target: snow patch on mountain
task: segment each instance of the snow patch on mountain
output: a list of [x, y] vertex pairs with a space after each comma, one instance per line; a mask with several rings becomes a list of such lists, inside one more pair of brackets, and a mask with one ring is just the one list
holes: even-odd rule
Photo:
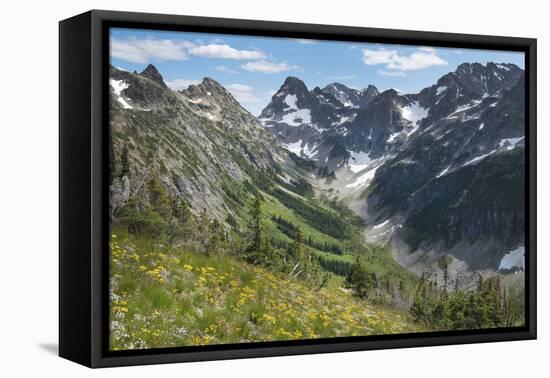
[[515, 148], [517, 144], [523, 140], [525, 138], [523, 137], [519, 137], [515, 138], [509, 138], [501, 139], [499, 142], [499, 147], [501, 148], [506, 147], [507, 150], [511, 150]]
[[317, 145], [309, 145], [307, 142], [304, 146], [301, 138], [300, 140], [290, 143], [283, 143], [282, 146], [291, 152], [301, 157], [305, 157], [313, 160], [317, 152]]
[[109, 82], [111, 87], [112, 87], [117, 98], [117, 101], [121, 104], [124, 109], [134, 109], [134, 107], [129, 104], [128, 103], [121, 95], [122, 91], [128, 88], [128, 84], [122, 80], [118, 80], [110, 79]]
[[412, 123], [413, 128], [407, 132], [407, 135], [411, 135], [418, 130], [419, 124], [420, 121], [428, 116], [429, 109], [421, 106], [418, 101], [414, 101], [408, 106], [400, 108], [402, 117], [406, 119]]
[[297, 101], [297, 97], [298, 96], [294, 95], [287, 94], [284, 100], [284, 102], [291, 108], [289, 109], [298, 110], [296, 103]]
[[373, 161], [369, 156], [369, 154], [364, 152], [358, 152], [350, 151], [350, 158], [348, 162], [348, 167], [353, 173], [357, 173], [367, 168], [372, 165]]
[[383, 222], [376, 225], [371, 228], [375, 229], [378, 229], [383, 227], [387, 225], [387, 223], [388, 225], [390, 221], [389, 219], [384, 221]]
[[310, 143], [306, 144], [302, 150], [302, 154], [306, 157], [310, 159], [314, 159], [317, 153], [316, 151], [318, 146], [314, 144], [315, 145], [310, 145], [308, 144]]
[[352, 122], [355, 118], [356, 114], [349, 116], [342, 116], [336, 121], [331, 124], [334, 126], [338, 126], [344, 123], [348, 122]]
[[285, 114], [282, 118], [281, 122], [285, 123], [290, 126], [294, 126], [297, 127], [303, 124], [311, 124], [311, 113], [309, 109], [298, 109], [298, 110]]
[[390, 143], [394, 142], [396, 138], [403, 134], [404, 133], [400, 131], [390, 134], [390, 135], [387, 140], [388, 143]]
[[335, 89], [333, 94], [336, 99], [345, 107], [351, 107], [354, 105], [347, 94], [341, 90], [338, 90], [335, 86], [331, 86]]
[[361, 187], [366, 186], [372, 181], [379, 166], [376, 166], [365, 173], [359, 176], [353, 183], [349, 184], [346, 185], [346, 188], [357, 188]]
[[510, 251], [501, 259], [498, 270], [512, 269], [515, 268], [524, 269], [525, 255], [525, 250], [524, 246], [520, 246], [515, 249]]
[[489, 152], [475, 157], [463, 164], [462, 167], [475, 164], [489, 156], [499, 151], [497, 150], [499, 149], [494, 149]]
[[465, 105], [458, 106], [456, 110], [452, 113], [450, 114], [453, 115], [458, 114], [476, 107], [483, 101], [481, 100], [474, 100], [469, 103]]
[[446, 90], [447, 90], [447, 86], [439, 86], [436, 90], [436, 95], [438, 96]]
[[444, 176], [449, 170], [451, 167], [451, 165], [447, 167], [439, 173], [436, 177], [437, 178]]
[[299, 156], [301, 156], [300, 155], [302, 148], [302, 141], [301, 139], [296, 142], [290, 143], [284, 143], [282, 144], [284, 148], [285, 148], [289, 151]]
[[486, 153], [475, 157], [463, 164], [462, 167], [469, 165], [475, 164], [489, 156], [500, 152], [513, 150], [525, 137], [518, 137], [516, 138], [504, 138], [499, 141], [498, 147]]

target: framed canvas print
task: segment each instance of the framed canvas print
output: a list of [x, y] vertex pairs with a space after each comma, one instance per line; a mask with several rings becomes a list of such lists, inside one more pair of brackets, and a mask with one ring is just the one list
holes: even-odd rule
[[528, 339], [536, 338], [536, 128], [536, 41], [532, 39], [101, 11], [92, 11], [60, 22], [60, 355], [87, 366], [96, 367]]

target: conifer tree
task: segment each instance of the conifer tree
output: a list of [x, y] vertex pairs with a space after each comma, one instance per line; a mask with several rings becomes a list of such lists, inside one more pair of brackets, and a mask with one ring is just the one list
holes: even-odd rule
[[185, 200], [175, 197], [172, 204], [172, 208], [173, 218], [171, 230], [171, 241], [177, 241], [182, 244], [189, 244], [196, 226], [194, 217], [190, 209]]
[[369, 274], [364, 267], [360, 260], [360, 256], [357, 256], [355, 262], [352, 266], [350, 271], [345, 280], [346, 287], [347, 287], [353, 290], [354, 294], [360, 298], [365, 299], [369, 296], [372, 289], [373, 289], [375, 278], [374, 274]]
[[128, 177], [129, 176], [130, 168], [129, 155], [129, 151], [127, 145], [124, 145], [121, 155], [121, 163], [120, 178], [123, 178], [124, 176]]
[[480, 293], [482, 291], [483, 287], [484, 280], [483, 279], [483, 275], [482, 277], [481, 273], [478, 273], [477, 289]]
[[439, 262], [439, 267], [442, 269], [443, 273], [443, 295], [446, 296], [448, 291], [449, 275], [449, 266], [451, 258], [450, 256], [446, 255], [442, 256]]
[[147, 190], [149, 198], [149, 202], [152, 208], [167, 222], [172, 220], [172, 207], [170, 199], [165, 189], [156, 175], [151, 175], [151, 176], [147, 183]]
[[221, 222], [215, 219], [208, 223], [208, 232], [206, 237], [205, 250], [206, 254], [210, 254], [221, 255], [225, 254], [227, 246], [227, 240], [225, 231]]
[[262, 233], [262, 226], [261, 222], [262, 212], [262, 200], [259, 194], [256, 194], [251, 207], [250, 212], [250, 218], [249, 229], [251, 241], [251, 246], [254, 251], [259, 251], [261, 243]]
[[265, 262], [265, 256], [263, 256], [262, 245], [265, 241], [263, 240], [262, 217], [263, 211], [262, 204], [263, 199], [259, 193], [257, 193], [251, 203], [249, 210], [249, 220], [247, 228], [247, 235], [248, 243], [244, 252], [244, 258], [250, 262], [255, 263], [261, 263], [263, 259]]
[[295, 236], [291, 251], [291, 253], [294, 258], [297, 262], [303, 262], [304, 258], [305, 251], [304, 250], [304, 242], [303, 235], [301, 229], [298, 229]]

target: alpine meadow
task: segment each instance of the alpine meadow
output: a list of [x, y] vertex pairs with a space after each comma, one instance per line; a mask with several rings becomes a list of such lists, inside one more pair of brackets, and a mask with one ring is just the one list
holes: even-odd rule
[[522, 53], [360, 43], [152, 31], [113, 28], [110, 37], [109, 96], [109, 350], [127, 350], [207, 345], [514, 327], [525, 325], [525, 192], [525, 78]]

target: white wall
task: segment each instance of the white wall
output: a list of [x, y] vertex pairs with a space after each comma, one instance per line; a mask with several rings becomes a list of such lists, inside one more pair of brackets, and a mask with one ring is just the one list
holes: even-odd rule
[[[17, 377], [34, 373], [61, 376], [94, 376], [163, 377], [177, 374], [186, 377], [234, 376], [249, 377], [335, 376], [346, 374], [361, 376], [485, 377], [540, 376], [549, 368], [548, 315], [548, 300], [542, 300], [548, 292], [549, 279], [541, 271], [550, 269], [546, 255], [549, 246], [547, 215], [550, 211], [548, 197], [550, 189], [546, 163], [550, 163], [550, 151], [545, 146], [550, 140], [544, 109], [548, 99], [543, 96], [543, 90], [550, 88], [546, 71], [550, 26], [542, 1], [485, 1], [475, 0], [445, 1], [398, 0], [364, 1], [323, 1], [273, 0], [269, 1], [219, 0], [188, 1], [138, 0], [125, 1], [85, 0], [71, 2], [8, 0], [3, 3], [1, 28], [0, 89], [1, 102], [0, 151], [1, 180], [0, 189], [0, 236], [0, 374], [5, 377]], [[535, 37], [539, 39], [539, 234], [539, 341], [349, 353], [127, 368], [91, 371], [56, 357], [52, 351], [57, 343], [57, 105], [58, 21], [92, 8], [212, 16], [439, 31]]]

